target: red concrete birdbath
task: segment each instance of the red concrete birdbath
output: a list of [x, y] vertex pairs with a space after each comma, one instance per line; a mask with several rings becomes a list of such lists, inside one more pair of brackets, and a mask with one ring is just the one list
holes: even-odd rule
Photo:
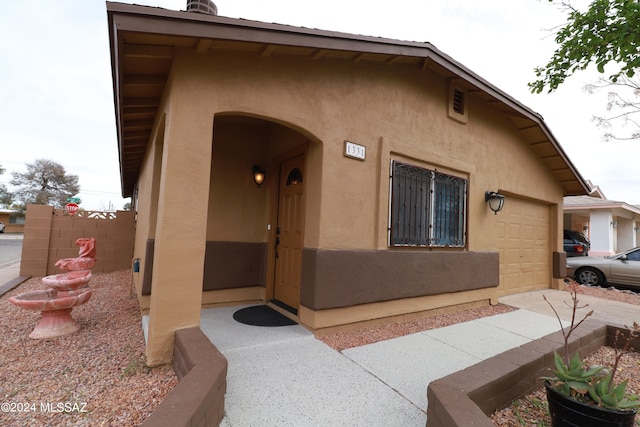
[[50, 338], [68, 334], [77, 331], [79, 327], [72, 317], [71, 312], [74, 307], [85, 303], [90, 299], [92, 292], [88, 285], [91, 278], [91, 271], [95, 263], [95, 238], [83, 238], [76, 241], [76, 245], [81, 247], [79, 257], [59, 260], [55, 265], [68, 272], [61, 274], [52, 275], [42, 278], [42, 282], [52, 289], [26, 292], [10, 298], [10, 302], [24, 309], [41, 311], [42, 318], [28, 337], [35, 339]]

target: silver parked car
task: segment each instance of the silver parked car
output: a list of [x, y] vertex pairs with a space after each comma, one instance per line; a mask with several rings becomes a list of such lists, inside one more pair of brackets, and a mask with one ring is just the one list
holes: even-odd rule
[[0, 222], [0, 233], [4, 233], [5, 229], [5, 224], [2, 222]]
[[609, 282], [624, 285], [636, 287], [640, 288], [640, 247], [636, 247], [611, 256], [599, 257], [578, 257], [567, 259], [567, 276], [574, 277], [577, 282], [587, 285], [596, 285], [601, 286]]

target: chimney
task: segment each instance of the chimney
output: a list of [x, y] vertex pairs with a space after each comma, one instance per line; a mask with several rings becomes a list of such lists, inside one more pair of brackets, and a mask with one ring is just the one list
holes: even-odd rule
[[209, 0], [187, 0], [187, 5], [186, 10], [189, 12], [194, 12], [207, 14], [212, 15], [217, 15], [217, 8], [213, 1]]

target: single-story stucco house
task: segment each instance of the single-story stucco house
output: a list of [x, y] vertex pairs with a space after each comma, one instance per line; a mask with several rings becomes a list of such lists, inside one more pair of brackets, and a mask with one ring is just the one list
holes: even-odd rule
[[[236, 19], [193, 11], [181, 11], [107, 2], [107, 6], [122, 188], [137, 216], [134, 257], [140, 264], [134, 278], [142, 309], [149, 315], [146, 363], [153, 365], [171, 361], [174, 330], [199, 325], [201, 307], [273, 301], [287, 309], [301, 325], [316, 331], [380, 319], [417, 317], [441, 309], [495, 303], [500, 295], [561, 286], [565, 264], [562, 250], [563, 196], [588, 194], [588, 186], [545, 124], [542, 117], [428, 43], [409, 42]], [[502, 210], [494, 214], [486, 199], [504, 203]]]

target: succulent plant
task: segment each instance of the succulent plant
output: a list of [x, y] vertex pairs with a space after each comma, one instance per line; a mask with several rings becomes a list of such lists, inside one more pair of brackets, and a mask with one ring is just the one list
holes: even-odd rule
[[556, 351], [554, 354], [554, 363], [557, 369], [553, 372], [555, 377], [543, 377], [542, 379], [550, 381], [555, 389], [564, 395], [573, 397], [579, 400], [589, 392], [595, 379], [601, 377], [601, 372], [606, 368], [603, 366], [597, 366], [585, 368], [583, 363], [577, 352], [567, 365], [561, 356]]
[[612, 374], [606, 366], [596, 365], [585, 368], [579, 355], [575, 354], [568, 366], [560, 355], [556, 352], [554, 356], [554, 361], [556, 368], [553, 372], [555, 376], [541, 378], [551, 382], [553, 388], [565, 396], [569, 396], [581, 402], [586, 402], [590, 399], [596, 405], [610, 409], [625, 410], [640, 407], [640, 400], [635, 396], [627, 396], [626, 390], [627, 380], [612, 388]]
[[[626, 336], [617, 330], [614, 345], [615, 356], [613, 365], [611, 369], [605, 366], [597, 365], [585, 367], [584, 363], [577, 353], [569, 360], [568, 341], [572, 332], [589, 317], [593, 314], [593, 311], [588, 312], [580, 321], [576, 321], [576, 313], [578, 308], [585, 308], [579, 306], [578, 293], [578, 284], [573, 283], [568, 286], [571, 294], [572, 304], [572, 315], [571, 324], [568, 328], [564, 327], [556, 310], [543, 295], [544, 300], [550, 305], [560, 323], [561, 328], [564, 339], [564, 358], [558, 352], [554, 352], [554, 363], [556, 368], [553, 372], [554, 377], [541, 377], [545, 380], [549, 381], [553, 389], [566, 396], [571, 397], [581, 402], [602, 407], [609, 409], [625, 411], [640, 408], [640, 399], [635, 395], [628, 395], [626, 390], [627, 380], [616, 385], [614, 379], [620, 359], [626, 354], [634, 350], [630, 345], [633, 339], [640, 334], [640, 325], [634, 321], [632, 328], [627, 328], [630, 333]], [[622, 336], [625, 341], [620, 349], [617, 344], [618, 339]]]
[[625, 410], [636, 408], [640, 408], [640, 401], [635, 395], [627, 396], [626, 389], [627, 381], [622, 382], [616, 386], [613, 386], [612, 378], [612, 374], [610, 374], [605, 377], [596, 381], [592, 381], [592, 383], [589, 387], [588, 392], [592, 400], [600, 406], [610, 409]]

